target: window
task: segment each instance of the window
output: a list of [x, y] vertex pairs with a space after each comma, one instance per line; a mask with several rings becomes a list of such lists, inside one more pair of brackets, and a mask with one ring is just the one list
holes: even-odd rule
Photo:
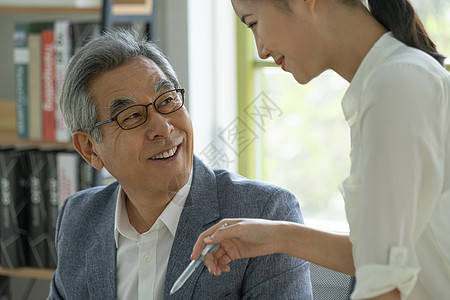
[[[296, 82], [292, 75], [283, 71], [271, 61], [257, 59], [252, 34], [240, 24], [238, 28], [238, 46], [239, 92], [239, 117], [250, 131], [246, 139], [254, 141], [254, 147], [241, 148], [239, 154], [239, 171], [245, 176], [278, 184], [291, 190], [298, 198], [307, 224], [336, 231], [348, 231], [343, 200], [337, 186], [347, 177], [350, 169], [350, 133], [341, 109], [341, 100], [349, 84], [333, 71], [327, 71], [306, 85], [301, 85]], [[439, 51], [450, 56], [450, 4], [448, 0], [411, 0]]]
[[[421, 19], [427, 31], [431, 38], [437, 46], [438, 51], [449, 57], [450, 55], [450, 2], [447, 0], [411, 0], [412, 3], [417, 13]], [[445, 64], [450, 65], [450, 59], [448, 57]]]
[[341, 221], [345, 221], [344, 205], [337, 186], [348, 174], [350, 167], [349, 155], [350, 145], [350, 133], [341, 110], [340, 101], [349, 83], [333, 72], [327, 71], [306, 85], [299, 85], [290, 74], [283, 71], [279, 68], [269, 67], [257, 68], [255, 80], [261, 83], [261, 88], [266, 97], [266, 101], [272, 101], [277, 104], [280, 109], [279, 117], [275, 117], [269, 121], [262, 132], [262, 143], [260, 151], [261, 164], [261, 178], [266, 181], [273, 182], [287, 188], [293, 192], [300, 201], [304, 216], [308, 218]]

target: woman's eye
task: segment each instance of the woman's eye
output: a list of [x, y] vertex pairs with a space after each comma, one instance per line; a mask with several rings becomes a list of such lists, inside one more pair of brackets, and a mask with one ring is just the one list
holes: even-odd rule
[[254, 28], [256, 24], [256, 22], [252, 23], [250, 23], [247, 27], [251, 29], [255, 29]]

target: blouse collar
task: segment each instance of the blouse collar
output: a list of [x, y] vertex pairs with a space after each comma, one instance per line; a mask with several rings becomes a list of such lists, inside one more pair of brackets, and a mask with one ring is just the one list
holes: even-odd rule
[[350, 126], [354, 124], [357, 114], [360, 100], [369, 74], [378, 66], [387, 60], [390, 55], [402, 44], [398, 40], [394, 38], [391, 32], [387, 32], [379, 38], [369, 51], [362, 61], [355, 74], [345, 94], [341, 103], [342, 108], [345, 118]]

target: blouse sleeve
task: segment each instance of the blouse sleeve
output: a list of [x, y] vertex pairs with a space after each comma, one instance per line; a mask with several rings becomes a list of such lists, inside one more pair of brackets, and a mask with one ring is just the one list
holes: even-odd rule
[[398, 63], [380, 67], [368, 78], [359, 109], [356, 125], [359, 133], [359, 152], [358, 161], [352, 161], [359, 176], [353, 188], [358, 190], [357, 209], [353, 214], [354, 221], [351, 239], [354, 243], [353, 251], [356, 270], [356, 284], [352, 299], [363, 299], [383, 294], [394, 289], [399, 289], [403, 298], [410, 293], [415, 284], [420, 267], [415, 248], [415, 244], [427, 221], [435, 203], [431, 199], [438, 199], [442, 183], [442, 155], [440, 145], [442, 127], [439, 99], [439, 82], [433, 78], [432, 73], [426, 72], [419, 66]]

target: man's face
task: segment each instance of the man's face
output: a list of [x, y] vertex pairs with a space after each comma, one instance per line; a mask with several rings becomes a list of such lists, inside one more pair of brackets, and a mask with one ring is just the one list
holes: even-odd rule
[[[100, 142], [93, 141], [93, 148], [101, 164], [96, 167], [104, 166], [119, 182], [127, 194], [163, 196], [168, 194], [172, 195], [187, 182], [193, 162], [193, 130], [191, 121], [185, 106], [173, 113], [166, 115], [159, 114], [151, 104], [148, 108], [148, 119], [142, 126], [129, 130], [122, 130], [115, 121], [101, 126], [104, 139]], [[139, 57], [111, 71], [106, 72], [95, 78], [91, 83], [89, 89], [95, 100], [98, 114], [98, 121], [109, 119], [125, 108], [137, 104], [147, 104], [154, 101], [159, 95], [174, 88], [170, 81], [155, 63], [146, 57]]]

